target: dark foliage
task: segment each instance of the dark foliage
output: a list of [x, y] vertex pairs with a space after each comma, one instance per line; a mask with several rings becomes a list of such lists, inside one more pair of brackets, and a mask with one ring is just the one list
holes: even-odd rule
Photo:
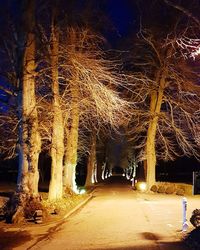
[[196, 227], [200, 227], [200, 209], [195, 209], [192, 214], [191, 218], [190, 219], [191, 224], [195, 227], [198, 228]]
[[163, 186], [161, 186], [159, 187], [157, 192], [160, 193], [165, 193], [166, 188]]
[[150, 189], [151, 191], [156, 192], [158, 191], [158, 187], [155, 185], [153, 185]]
[[167, 186], [165, 193], [168, 194], [173, 194], [175, 192], [175, 188], [173, 186], [169, 186], [168, 188]]
[[39, 209], [41, 210], [45, 210], [44, 209], [41, 203], [41, 197], [35, 197], [29, 196], [25, 194], [14, 193], [11, 197], [6, 203], [3, 208], [4, 216], [5, 219], [7, 223], [21, 223], [25, 221], [26, 219], [30, 219], [33, 218], [35, 211]]
[[180, 188], [180, 189], [177, 190], [176, 195], [178, 195], [183, 196], [185, 194], [185, 190]]
[[184, 241], [187, 246], [188, 246], [190, 250], [199, 250], [200, 248], [200, 229], [199, 227], [195, 229], [189, 233], [186, 237]]
[[43, 207], [41, 203], [38, 199], [33, 199], [28, 202], [26, 204], [24, 208], [24, 215], [26, 219], [32, 219], [34, 216], [36, 210], [43, 210]]

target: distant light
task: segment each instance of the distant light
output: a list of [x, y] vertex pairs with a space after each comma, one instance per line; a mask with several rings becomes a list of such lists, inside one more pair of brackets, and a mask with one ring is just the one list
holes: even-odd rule
[[140, 191], [145, 191], [147, 188], [147, 184], [144, 182], [140, 182], [139, 184], [138, 182], [138, 187]]
[[79, 190], [76, 185], [74, 188], [73, 186], [73, 191], [75, 194], [79, 194]]
[[125, 176], [124, 172], [122, 176]]
[[92, 173], [91, 179], [91, 183], [94, 184], [95, 182], [94, 175]]
[[83, 194], [87, 192], [86, 191], [85, 189], [81, 189], [80, 191], [79, 189], [79, 194]]
[[81, 189], [76, 185], [75, 176], [74, 174], [73, 181], [72, 189], [75, 194], [83, 194], [87, 191], [85, 189]]
[[72, 187], [72, 189], [75, 194], [79, 194], [79, 190], [76, 183], [75, 178], [75, 173], [73, 173]]
[[73, 193], [81, 195], [82, 194], [86, 193], [86, 190], [85, 189], [81, 189], [77, 188], [72, 190], [75, 192]]

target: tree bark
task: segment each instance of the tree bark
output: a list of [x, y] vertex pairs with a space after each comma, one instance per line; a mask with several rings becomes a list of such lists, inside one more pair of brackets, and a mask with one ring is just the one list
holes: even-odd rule
[[38, 128], [38, 117], [36, 105], [35, 86], [35, 74], [36, 76], [35, 67], [35, 35], [33, 30], [34, 24], [34, 1], [30, 1], [28, 11], [31, 17], [30, 29], [28, 33], [26, 43], [26, 47], [24, 52], [23, 65], [23, 76], [21, 90], [18, 100], [21, 119], [19, 131], [19, 164], [18, 187], [18, 191], [34, 196], [38, 196], [38, 183], [39, 179], [38, 164], [39, 154], [41, 150], [41, 140]]
[[147, 134], [146, 151], [147, 169], [147, 173], [146, 180], [148, 188], [150, 188], [156, 181], [156, 134], [158, 121], [161, 108], [165, 83], [166, 72], [164, 71], [160, 73], [158, 73], [156, 80], [159, 84], [159, 86], [158, 91], [152, 91], [150, 104], [150, 108], [151, 120], [150, 120], [148, 129]]
[[52, 139], [51, 148], [51, 157], [52, 161], [51, 166], [51, 176], [49, 188], [49, 194], [48, 199], [51, 200], [61, 199], [63, 194], [62, 189], [63, 189], [62, 180], [63, 167], [64, 145], [64, 135], [63, 116], [60, 103], [59, 85], [58, 78], [58, 63], [59, 41], [58, 34], [57, 36], [53, 23], [51, 28], [52, 36], [52, 45], [51, 56], [52, 78], [52, 86], [53, 100], [52, 104], [53, 114]]
[[97, 160], [97, 180], [98, 184], [100, 182], [102, 182], [102, 163]]
[[94, 132], [92, 132], [91, 139], [91, 145], [89, 154], [88, 158], [87, 169], [87, 176], [85, 186], [90, 186], [94, 185], [95, 181], [96, 181], [95, 177], [96, 165], [95, 167], [96, 161], [96, 136]]
[[63, 181], [63, 185], [65, 190], [68, 189], [72, 191], [75, 191], [76, 187], [75, 178], [75, 169], [77, 164], [77, 160], [78, 140], [79, 118], [79, 107], [78, 100], [79, 96], [78, 91], [79, 91], [76, 85], [76, 82], [71, 81], [70, 85], [71, 99], [71, 122], [69, 125], [67, 142], [65, 146], [64, 167]]

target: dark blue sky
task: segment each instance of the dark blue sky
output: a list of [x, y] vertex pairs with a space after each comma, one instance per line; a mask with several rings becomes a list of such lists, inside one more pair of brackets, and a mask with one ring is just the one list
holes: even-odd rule
[[112, 0], [110, 1], [108, 1], [107, 6], [108, 10], [108, 14], [110, 18], [116, 29], [117, 30], [115, 30], [118, 36], [126, 36], [132, 30], [130, 29], [134, 29], [135, 25], [136, 18], [135, 15], [135, 11], [130, 2], [130, 0], [115, 0], [117, 1]]

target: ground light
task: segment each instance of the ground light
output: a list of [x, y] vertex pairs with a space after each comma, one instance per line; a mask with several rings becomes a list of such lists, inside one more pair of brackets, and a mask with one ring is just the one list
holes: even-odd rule
[[87, 191], [84, 189], [80, 189], [77, 185], [75, 180], [75, 176], [74, 174], [73, 180], [72, 189], [75, 194], [83, 194]]
[[86, 191], [85, 189], [80, 189], [79, 192], [79, 194], [83, 194], [87, 192]]
[[86, 190], [82, 188], [81, 189], [76, 186], [77, 187], [73, 189], [74, 193], [80, 195], [86, 193]]
[[147, 188], [147, 184], [144, 182], [138, 182], [137, 185], [137, 189], [144, 192], [144, 190], [145, 192]]

